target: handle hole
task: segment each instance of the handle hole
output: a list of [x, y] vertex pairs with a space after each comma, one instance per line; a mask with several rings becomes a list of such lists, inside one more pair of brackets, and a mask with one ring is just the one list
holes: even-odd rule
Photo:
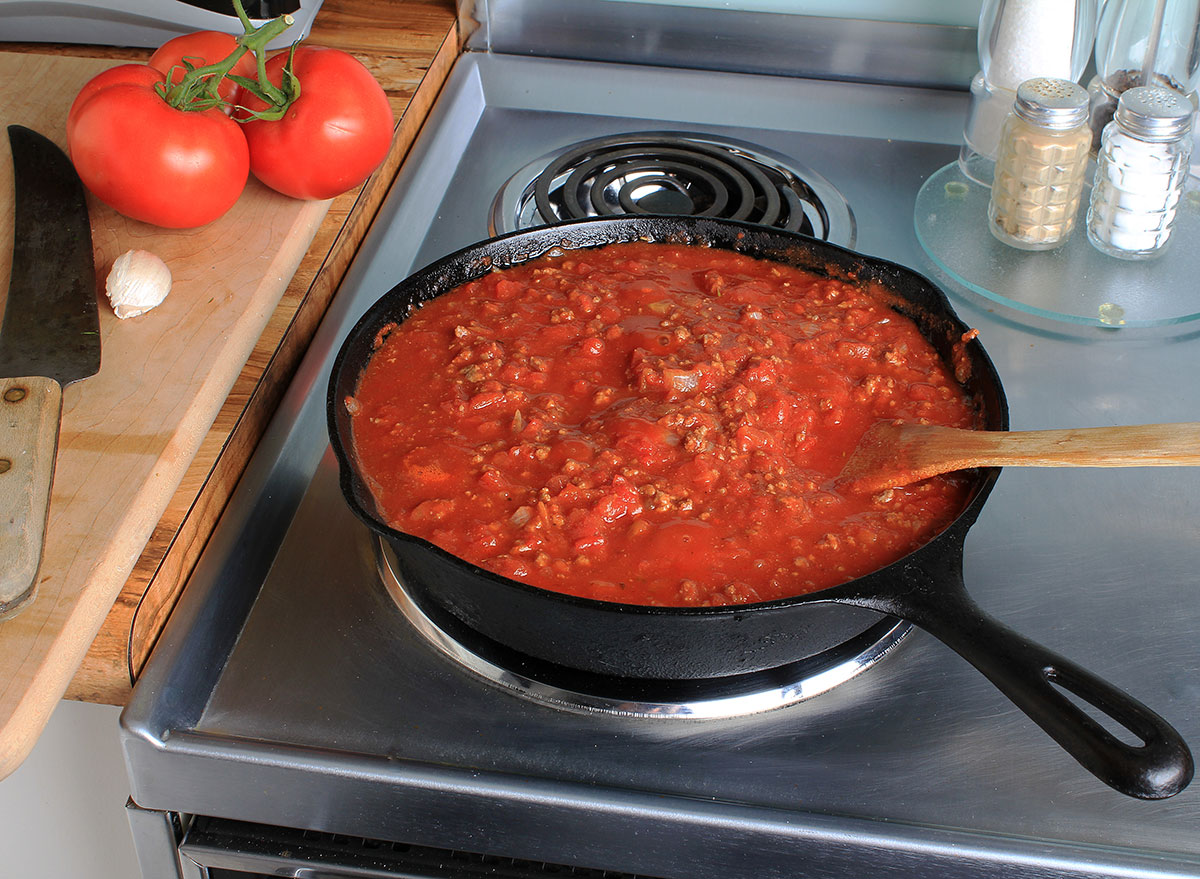
[[1104, 709], [1093, 704], [1084, 696], [1074, 691], [1071, 686], [1070, 677], [1053, 668], [1046, 668], [1044, 671], [1047, 681], [1076, 707], [1121, 743], [1131, 747], [1145, 747], [1147, 740], [1115, 718], [1106, 713]]

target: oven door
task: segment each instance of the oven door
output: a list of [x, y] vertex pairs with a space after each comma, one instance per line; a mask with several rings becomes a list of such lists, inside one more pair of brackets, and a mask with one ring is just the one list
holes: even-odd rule
[[[130, 802], [127, 807], [145, 879], [268, 879], [275, 876], [308, 879], [446, 879], [450, 877], [490, 877], [494, 879], [536, 879], [569, 876], [575, 879], [600, 879], [613, 873], [580, 866], [533, 861], [328, 833], [298, 830], [204, 816], [192, 816], [143, 810]], [[652, 879], [635, 874], [621, 873], [621, 879]]]

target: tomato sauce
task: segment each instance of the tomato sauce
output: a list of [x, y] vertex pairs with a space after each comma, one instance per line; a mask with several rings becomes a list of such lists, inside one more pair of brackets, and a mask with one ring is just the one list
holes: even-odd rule
[[743, 604], [797, 595], [838, 584], [882, 567], [928, 541], [955, 517], [966, 501], [966, 482], [949, 475], [867, 496], [839, 492], [835, 479], [861, 435], [876, 421], [889, 419], [972, 427], [976, 415], [963, 390], [913, 323], [855, 285], [724, 250], [668, 244], [631, 243], [544, 257], [488, 275], [438, 297], [382, 333], [349, 406], [355, 451], [384, 521], [491, 571], [544, 588], [601, 600], [668, 606]]

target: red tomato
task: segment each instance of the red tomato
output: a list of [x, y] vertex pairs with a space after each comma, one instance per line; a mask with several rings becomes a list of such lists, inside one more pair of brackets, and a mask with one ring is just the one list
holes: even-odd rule
[[[149, 66], [156, 69], [168, 78], [172, 86], [181, 79], [185, 69], [182, 62], [185, 58], [196, 68], [224, 61], [238, 48], [237, 39], [230, 34], [216, 31], [197, 31], [171, 39], [156, 50], [148, 62]], [[246, 52], [236, 63], [229, 72], [249, 78], [256, 78], [256, 62], [252, 53]], [[232, 103], [236, 101], [237, 83], [226, 78], [218, 87], [218, 93], [223, 99]]]
[[70, 140], [79, 108], [98, 92], [116, 84], [142, 84], [152, 88], [158, 83], [163, 82], [163, 75], [155, 69], [145, 64], [122, 64], [104, 71], [94, 77], [83, 86], [70, 107], [66, 125], [68, 140]]
[[184, 111], [171, 108], [155, 90], [154, 83], [164, 81], [160, 73], [152, 83], [138, 65], [123, 65], [124, 76], [106, 70], [104, 82], [86, 84], [70, 111], [68, 147], [74, 165], [85, 186], [98, 198], [126, 217], [169, 228], [192, 228], [219, 218], [238, 200], [248, 178], [249, 158], [246, 141], [238, 124], [216, 108], [200, 111]]
[[[282, 118], [276, 121], [248, 121], [242, 126], [250, 148], [250, 171], [266, 185], [288, 196], [305, 199], [329, 199], [362, 184], [386, 157], [393, 135], [393, 117], [386, 95], [371, 73], [354, 57], [340, 50], [302, 46], [295, 51], [293, 69], [300, 83], [300, 94]], [[267, 60], [267, 70], [270, 81], [278, 86], [282, 80], [281, 70], [289, 57], [285, 51]], [[267, 106], [249, 93], [242, 94], [242, 103], [252, 110], [263, 110]]]

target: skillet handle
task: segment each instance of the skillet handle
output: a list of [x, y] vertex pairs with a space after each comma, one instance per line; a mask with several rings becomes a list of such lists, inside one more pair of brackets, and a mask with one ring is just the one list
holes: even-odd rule
[[[1083, 766], [1104, 783], [1129, 796], [1144, 799], [1164, 799], [1184, 790], [1194, 775], [1193, 757], [1179, 733], [1151, 709], [1082, 667], [1023, 636], [988, 615], [968, 596], [960, 574], [952, 585], [944, 580], [935, 586], [928, 572], [910, 568], [905, 572], [906, 590], [897, 590], [882, 601], [862, 602], [915, 623], [966, 659]], [[1140, 744], [1124, 743], [1064, 694], [1064, 689], [1130, 733]]]

